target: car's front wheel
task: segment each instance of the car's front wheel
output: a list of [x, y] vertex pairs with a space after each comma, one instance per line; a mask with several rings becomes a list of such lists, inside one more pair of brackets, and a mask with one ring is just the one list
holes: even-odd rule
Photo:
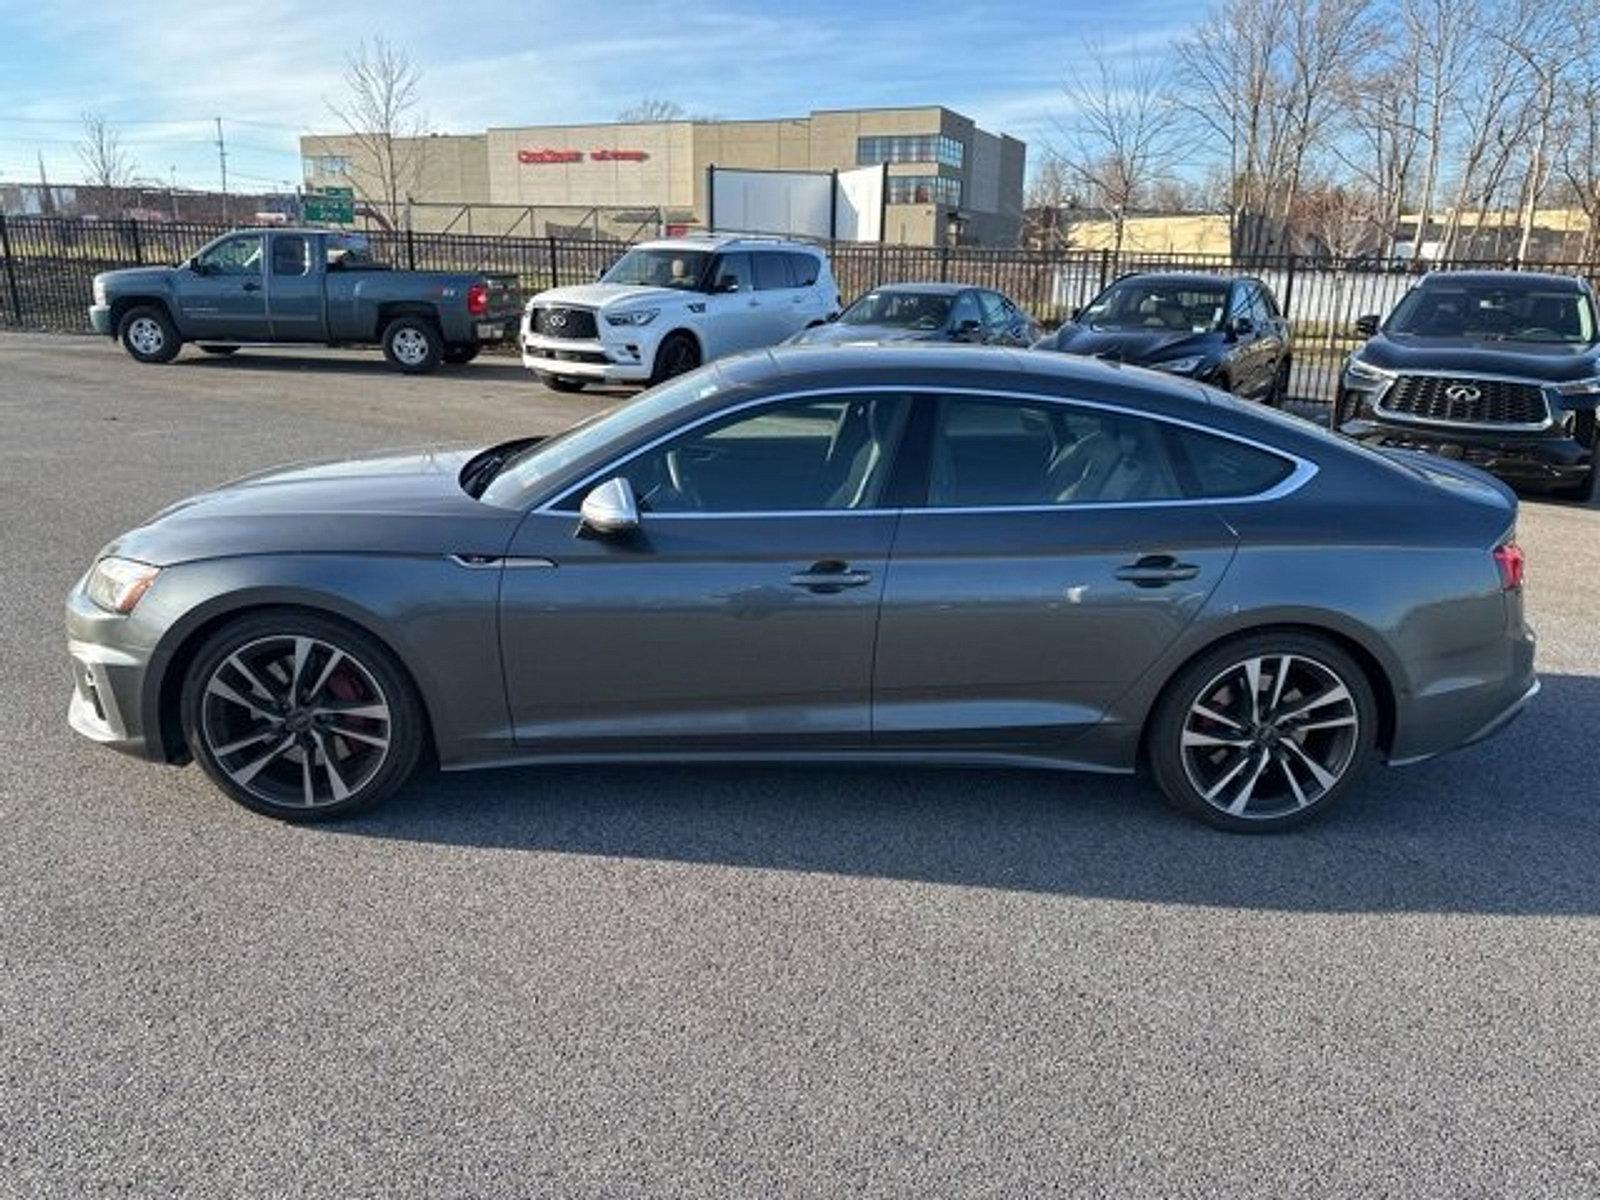
[[343, 815], [374, 805], [398, 788], [412, 773], [421, 751], [425, 722], [414, 688], [390, 651], [368, 635], [344, 623], [309, 612], [281, 610], [242, 617], [215, 632], [197, 652], [184, 679], [180, 699], [182, 728], [191, 753], [212, 780], [235, 801], [259, 813], [291, 821], [315, 821]]
[[1180, 809], [1218, 828], [1244, 832], [1272, 832], [1292, 827], [1326, 810], [1348, 792], [1375, 756], [1377, 708], [1371, 681], [1348, 653], [1329, 640], [1311, 634], [1268, 632], [1234, 639], [1199, 657], [1171, 682], [1158, 703], [1148, 735], [1148, 762], [1164, 795]]
[[663, 340], [657, 352], [650, 382], [653, 386], [701, 366], [701, 357], [699, 346], [691, 336], [685, 333], [673, 333]]
[[124, 348], [130, 356], [140, 362], [158, 364], [170, 362], [178, 353], [181, 347], [181, 340], [168, 314], [161, 308], [154, 306], [139, 306], [129, 309], [122, 317], [118, 326], [118, 336]]

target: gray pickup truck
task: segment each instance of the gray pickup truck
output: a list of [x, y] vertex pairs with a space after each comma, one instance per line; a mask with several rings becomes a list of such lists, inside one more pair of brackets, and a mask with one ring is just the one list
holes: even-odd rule
[[213, 241], [177, 267], [144, 267], [106, 272], [94, 278], [90, 321], [96, 332], [119, 339], [129, 354], [140, 362], [163, 363], [173, 359], [186, 341], [209, 353], [228, 356], [247, 344], [380, 344], [390, 363], [405, 373], [427, 373], [443, 362], [461, 364], [475, 357], [484, 343], [515, 338], [522, 306], [514, 275], [394, 270], [374, 260], [365, 237], [320, 229], [266, 228], [234, 231]]

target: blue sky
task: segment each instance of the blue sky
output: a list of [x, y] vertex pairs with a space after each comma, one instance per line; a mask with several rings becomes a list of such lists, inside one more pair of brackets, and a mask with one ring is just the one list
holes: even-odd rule
[[1112, 4], [921, 0], [915, 4], [824, 1], [780, 5], [709, 0], [671, 5], [614, 0], [495, 6], [364, 0], [182, 3], [145, 0], [133, 6], [0, 0], [0, 180], [36, 179], [39, 152], [53, 180], [75, 180], [82, 172], [73, 147], [82, 110], [97, 109], [118, 125], [141, 176], [165, 182], [174, 168], [180, 185], [216, 186], [215, 115], [224, 117], [231, 178], [240, 189], [276, 187], [299, 178], [297, 133], [333, 128], [326, 101], [339, 95], [344, 56], [365, 32], [383, 28], [423, 69], [423, 109], [433, 129], [463, 133], [498, 125], [611, 119], [619, 109], [643, 96], [669, 97], [691, 110], [735, 119], [795, 115], [814, 108], [943, 103], [1036, 145], [1067, 118], [1060, 82], [1082, 64], [1090, 42], [1111, 55], [1157, 52], [1183, 25], [1175, 24], [1171, 0], [1125, 0]]

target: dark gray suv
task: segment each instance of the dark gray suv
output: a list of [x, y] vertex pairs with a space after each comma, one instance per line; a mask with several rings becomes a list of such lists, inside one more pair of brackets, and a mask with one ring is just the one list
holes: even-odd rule
[[106, 546], [68, 601], [73, 727], [92, 739], [165, 762], [195, 759], [239, 803], [295, 820], [350, 812], [393, 791], [428, 749], [447, 770], [509, 762], [675, 759], [877, 760], [997, 764], [1131, 773], [1143, 763], [1175, 804], [1226, 829], [1277, 830], [1329, 808], [1375, 759], [1412, 763], [1491, 733], [1515, 715], [1537, 689], [1523, 611], [1514, 496], [1475, 469], [1403, 453], [1384, 455], [1190, 382], [1086, 360], [991, 348], [781, 349], [727, 360], [684, 376], [554, 439], [282, 469], [182, 501]]

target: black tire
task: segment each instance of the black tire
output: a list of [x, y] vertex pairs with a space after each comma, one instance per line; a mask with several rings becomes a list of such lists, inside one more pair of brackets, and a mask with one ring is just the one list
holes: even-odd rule
[[574, 393], [581, 392], [586, 385], [586, 381], [578, 378], [559, 376], [543, 372], [538, 372], [537, 377], [542, 385], [554, 391], [565, 393]]
[[479, 344], [453, 344], [445, 346], [442, 357], [445, 363], [451, 365], [461, 365], [472, 362], [479, 355], [481, 348]]
[[183, 343], [165, 308], [154, 305], [140, 305], [129, 309], [121, 318], [118, 325], [118, 337], [127, 353], [141, 363], [160, 364], [170, 362], [179, 352]]
[[691, 335], [679, 332], [668, 335], [658, 348], [649, 384], [653, 386], [701, 366], [700, 348]]
[[241, 347], [230, 345], [200, 344], [198, 348], [208, 354], [226, 358], [236, 353]]
[[[1379, 712], [1371, 682], [1359, 664], [1334, 642], [1314, 634], [1266, 631], [1230, 639], [1198, 657], [1169, 682], [1158, 701], [1148, 729], [1146, 747], [1149, 768], [1166, 798], [1184, 813], [1230, 832], [1271, 833], [1289, 829], [1327, 811], [1352, 788], [1374, 760]], [[1256, 675], [1258, 700], [1277, 701], [1278, 722], [1267, 711], [1252, 720], [1245, 663], [1264, 661]], [[1243, 794], [1242, 808], [1227, 811]], [[1315, 704], [1318, 695], [1333, 697]], [[1198, 744], [1186, 745], [1186, 734]]]
[[1593, 411], [1578, 413], [1575, 435], [1580, 442], [1587, 442], [1590, 448], [1591, 464], [1586, 476], [1576, 484], [1565, 485], [1554, 490], [1553, 494], [1562, 499], [1585, 504], [1595, 497], [1600, 476], [1600, 434], [1597, 430], [1597, 414]]
[[1273, 381], [1263, 399], [1264, 405], [1280, 410], [1287, 398], [1291, 375], [1291, 364], [1289, 358], [1282, 358], [1275, 369]]
[[443, 359], [444, 343], [437, 327], [431, 319], [415, 315], [396, 317], [384, 329], [381, 339], [384, 355], [390, 363], [402, 372], [408, 374], [424, 374], [434, 371]]
[[[261, 814], [292, 822], [323, 821], [371, 808], [399, 788], [414, 771], [422, 751], [427, 725], [416, 690], [392, 653], [369, 634], [338, 620], [302, 610], [278, 609], [247, 614], [212, 633], [193, 658], [180, 690], [180, 723], [191, 754], [218, 787], [239, 804]], [[302, 638], [312, 645], [303, 659], [298, 702], [287, 699], [294, 681], [290, 668]], [[322, 717], [304, 697], [308, 675], [316, 688], [309, 697], [344, 709]], [[381, 718], [370, 714], [380, 707], [388, 714]], [[268, 761], [256, 766], [257, 752]]]

